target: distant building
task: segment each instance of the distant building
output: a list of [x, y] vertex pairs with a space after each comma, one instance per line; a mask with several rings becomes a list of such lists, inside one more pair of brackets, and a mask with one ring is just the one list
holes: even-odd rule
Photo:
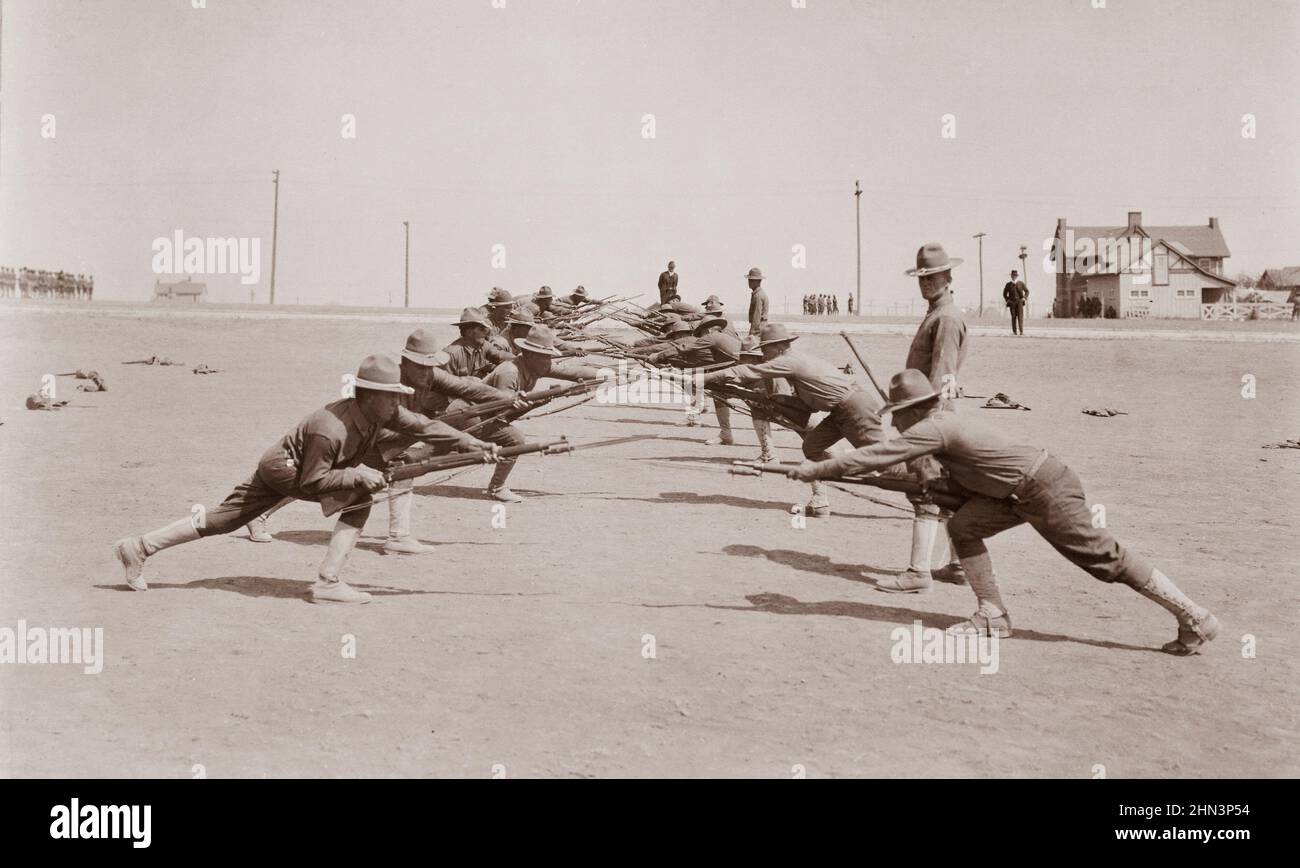
[[153, 301], [188, 301], [197, 303], [203, 300], [207, 290], [206, 283], [194, 283], [188, 276], [185, 281], [179, 281], [167, 283], [157, 280], [155, 282]]
[[1056, 285], [1054, 316], [1075, 317], [1084, 298], [1100, 298], [1103, 313], [1113, 310], [1119, 318], [1202, 318], [1202, 304], [1232, 302], [1236, 282], [1224, 276], [1224, 260], [1231, 256], [1215, 216], [1202, 226], [1143, 226], [1141, 212], [1131, 211], [1124, 226], [1069, 226], [1064, 218], [1058, 219], [1052, 251]]
[[1259, 280], [1257, 287], [1259, 291], [1270, 293], [1270, 297], [1280, 297], [1282, 293], [1286, 294], [1284, 301], [1293, 301], [1300, 293], [1300, 266], [1269, 269], [1264, 271]]

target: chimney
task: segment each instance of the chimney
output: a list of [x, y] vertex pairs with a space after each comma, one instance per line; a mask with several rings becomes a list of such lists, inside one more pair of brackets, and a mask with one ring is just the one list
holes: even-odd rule
[[1057, 222], [1056, 233], [1058, 237], [1064, 234], [1066, 226], [1066, 218], [1058, 218]]
[[1217, 217], [1210, 217], [1208, 223], [1209, 228], [1218, 230], [1219, 226]]
[[1130, 232], [1141, 226], [1141, 221], [1142, 215], [1140, 211], [1129, 211], [1127, 219], [1127, 230]]

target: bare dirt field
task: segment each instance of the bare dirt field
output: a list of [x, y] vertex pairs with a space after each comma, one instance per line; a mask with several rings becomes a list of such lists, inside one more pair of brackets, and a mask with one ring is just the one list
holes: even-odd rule
[[[1262, 450], [1262, 444], [1300, 436], [1300, 347], [1290, 343], [975, 338], [963, 380], [973, 395], [1007, 392], [1032, 412], [961, 409], [1052, 451], [1077, 470], [1113, 530], [1219, 615], [1225, 630], [1203, 656], [1178, 660], [1157, 651], [1175, 633], [1172, 617], [1124, 587], [1102, 585], [1063, 560], [1027, 527], [1005, 533], [990, 544], [1018, 632], [1001, 646], [998, 673], [981, 675], [977, 664], [895, 664], [891, 631], [900, 626], [946, 627], [973, 611], [971, 591], [941, 584], [928, 597], [876, 592], [872, 580], [906, 567], [910, 512], [837, 492], [835, 516], [794, 527], [787, 509], [807, 488], [780, 478], [742, 479], [702, 467], [755, 456], [753, 433], [741, 419], [737, 448], [704, 446], [712, 430], [679, 428], [680, 410], [589, 404], [520, 425], [532, 438], [564, 434], [581, 443], [640, 438], [563, 457], [522, 459], [511, 484], [528, 500], [507, 510], [506, 528], [494, 528], [481, 468], [442, 485], [417, 485], [414, 528], [438, 553], [415, 559], [381, 554], [387, 510], [376, 508], [346, 578], [376, 596], [367, 607], [312, 606], [303, 600], [332, 525], [313, 504], [296, 503], [275, 516], [269, 546], [233, 534], [162, 552], [146, 566], [149, 593], [125, 591], [110, 544], [217, 502], [251, 471], [263, 451], [308, 412], [331, 400], [364, 354], [400, 350], [410, 324], [327, 320], [276, 321], [112, 318], [13, 310], [0, 317], [0, 445], [4, 531], [0, 543], [0, 624], [103, 627], [106, 663], [98, 676], [73, 665], [0, 665], [0, 775], [40, 776], [214, 776], [767, 776], [1099, 776], [1294, 776], [1300, 773], [1300, 665], [1296, 656], [1300, 562], [1300, 450]], [[42, 373], [97, 368], [111, 391], [85, 395], [61, 378], [62, 412], [23, 410]], [[888, 334], [857, 339], [882, 378], [902, 365], [907, 338]], [[842, 365], [849, 357], [839, 338], [817, 334], [799, 344]], [[186, 361], [186, 368], [120, 365], [155, 353]], [[1080, 414], [1085, 406], [1112, 406], [1130, 414], [1102, 420]], [[798, 457], [796, 435], [780, 433], [781, 459]], [[1256, 398], [1241, 397], [1245, 374], [1254, 375]], [[199, 377], [189, 368], [202, 362], [223, 372]]]

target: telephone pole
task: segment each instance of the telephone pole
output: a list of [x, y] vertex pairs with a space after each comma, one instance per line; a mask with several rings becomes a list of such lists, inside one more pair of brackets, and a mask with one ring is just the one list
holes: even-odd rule
[[984, 300], [984, 287], [982, 257], [982, 239], [987, 233], [981, 232], [971, 237], [976, 238], [978, 243], [979, 281], [979, 316], [982, 317]]
[[861, 237], [860, 214], [860, 198], [862, 194], [859, 181], [855, 180], [855, 218], [857, 245], [856, 306], [856, 312], [860, 317], [862, 314], [861, 287]]
[[410, 305], [409, 280], [410, 248], [409, 221], [403, 221], [403, 225], [405, 229], [405, 301], [404, 306], [408, 309]]
[[273, 305], [275, 301], [275, 283], [278, 229], [278, 186], [280, 170], [273, 170], [274, 199], [273, 216], [273, 231], [269, 299], [269, 303]]

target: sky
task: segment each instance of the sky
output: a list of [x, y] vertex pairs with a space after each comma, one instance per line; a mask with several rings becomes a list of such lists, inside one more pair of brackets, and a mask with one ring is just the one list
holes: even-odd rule
[[[718, 293], [732, 310], [745, 310], [747, 269], [761, 267], [775, 311], [797, 311], [803, 293], [855, 290], [854, 180], [861, 180], [862, 294], [876, 305], [917, 298], [916, 281], [904, 275], [922, 244], [935, 241], [966, 262], [954, 272], [958, 303], [974, 306], [980, 293], [975, 233], [983, 232], [985, 297], [996, 298], [1022, 244], [1030, 248], [1029, 289], [1041, 304], [1052, 291], [1041, 261], [1058, 216], [1082, 225], [1123, 224], [1127, 210], [1141, 210], [1145, 224], [1201, 224], [1216, 215], [1232, 252], [1228, 274], [1300, 263], [1300, 3], [1268, 0], [1059, 0], [852, 2], [840, 0], [603, 0], [344, 0], [0, 0], [0, 264], [93, 273], [97, 299], [147, 300], [156, 278], [154, 239], [175, 236], [259, 239], [260, 280], [249, 287], [235, 274], [205, 276], [212, 301], [265, 302], [269, 295], [274, 168], [281, 170], [276, 287], [277, 303], [402, 305], [405, 220], [411, 224], [411, 305], [456, 308], [481, 301], [494, 284], [521, 295], [546, 284], [563, 293], [580, 283], [598, 297], [641, 293], [648, 304], [666, 261], [676, 260], [686, 301]], [[345, 114], [354, 117], [355, 137], [345, 137]]]

